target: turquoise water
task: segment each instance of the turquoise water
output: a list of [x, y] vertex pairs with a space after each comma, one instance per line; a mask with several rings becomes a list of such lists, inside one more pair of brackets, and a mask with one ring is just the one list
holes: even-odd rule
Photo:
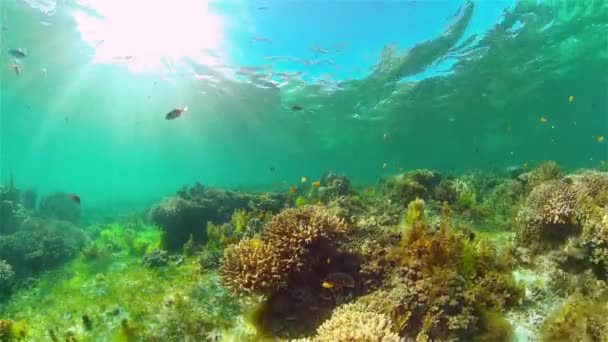
[[[322, 3], [318, 2], [269, 3], [264, 5], [233, 2], [208, 4], [208, 15], [218, 22], [206, 29], [194, 12], [182, 19], [179, 5], [153, 5], [149, 9], [111, 3], [104, 8], [101, 2], [3, 1], [2, 63], [12, 63], [6, 49], [24, 47], [29, 55], [20, 61], [22, 72], [18, 77], [6, 67], [2, 69], [2, 180], [14, 173], [17, 183], [46, 192], [60, 190], [81, 193], [84, 207], [115, 201], [136, 205], [196, 181], [222, 186], [266, 186], [332, 170], [349, 174], [356, 182], [370, 183], [397, 169], [432, 168], [442, 170], [503, 167], [554, 159], [570, 168], [597, 167], [606, 156], [606, 144], [597, 143], [593, 137], [608, 134], [606, 12], [604, 1], [535, 3], [485, 2], [461, 7], [459, 2]], [[264, 89], [238, 73], [241, 67], [260, 67], [258, 79], [270, 78], [282, 88]], [[167, 122], [163, 116], [177, 106], [190, 106], [188, 114], [178, 120]], [[265, 59], [276, 55], [317, 64]], [[152, 17], [138, 24], [138, 11]], [[183, 7], [198, 7], [197, 1], [185, 1]], [[305, 110], [291, 111], [292, 104], [301, 104]], [[314, 45], [331, 51], [324, 53], [314, 52]], [[130, 35], [128, 22], [140, 28]], [[279, 72], [303, 74], [281, 78]], [[251, 37], [264, 37], [272, 41], [254, 41]]]
[[[498, 1], [328, 1], [86, 0], [0, 0], [0, 183], [20, 190], [24, 207], [23, 190], [34, 189], [39, 198], [58, 193], [79, 196], [77, 223], [95, 243], [132, 248], [130, 242], [116, 242], [129, 226], [148, 247], [164, 242], [145, 219], [149, 210], [182, 187], [197, 184], [248, 193], [273, 192], [288, 207], [304, 204], [331, 205], [310, 183], [320, 179], [322, 188], [330, 184], [326, 172], [347, 176], [357, 193], [351, 195], [383, 229], [402, 221], [408, 203], [418, 197], [433, 201], [430, 218], [440, 216], [442, 199], [426, 198], [432, 187], [412, 175], [426, 189], [401, 203], [383, 224], [378, 213], [395, 204], [385, 188], [403, 180], [396, 175], [419, 169], [434, 170], [453, 183], [457, 193], [455, 220], [476, 231], [491, 231], [493, 242], [517, 231], [515, 217], [534, 189], [531, 181], [508, 203], [495, 205], [488, 175], [507, 185], [508, 173], [535, 170], [543, 161], [554, 160], [562, 171], [540, 167], [538, 184], [584, 169], [606, 171], [608, 160], [608, 6], [607, 0]], [[247, 220], [268, 221], [266, 210], [258, 210], [257, 203], [270, 199], [251, 196]], [[94, 276], [82, 270], [75, 255], [66, 271]], [[594, 214], [607, 212], [605, 198], [596, 196]], [[222, 213], [215, 224], [226, 223], [239, 205], [228, 205], [230, 213]], [[133, 259], [119, 257], [112, 261], [133, 271]], [[184, 284], [184, 269], [163, 281]], [[593, 231], [607, 222], [598, 214], [596, 222], [582, 225]], [[170, 110], [189, 107], [175, 120], [165, 119]], [[197, 187], [191, 196], [220, 201]], [[237, 241], [245, 237], [231, 218]], [[16, 291], [16, 300], [39, 300]], [[28, 208], [28, 217], [36, 217], [38, 208]], [[133, 281], [139, 276], [134, 271], [124, 278]], [[15, 319], [35, 319], [24, 312]], [[355, 223], [357, 213], [345, 218]], [[235, 303], [223, 303], [229, 312]], [[271, 207], [271, 215], [284, 207]]]

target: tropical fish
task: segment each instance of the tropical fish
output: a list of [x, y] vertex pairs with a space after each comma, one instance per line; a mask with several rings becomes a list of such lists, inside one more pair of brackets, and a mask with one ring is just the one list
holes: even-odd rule
[[290, 108], [295, 111], [299, 111], [303, 109], [303, 107], [299, 105], [295, 104], [297, 105], [294, 105]]
[[10, 55], [16, 58], [25, 58], [27, 55], [27, 51], [23, 48], [12, 48], [14, 49], [9, 49], [8, 52]]
[[388, 137], [387, 133], [384, 133], [383, 136], [383, 140], [385, 140], [385, 142], [388, 138]]
[[355, 288], [355, 281], [352, 276], [346, 273], [340, 272], [335, 272], [327, 275], [321, 284], [323, 288], [330, 289], [334, 289], [338, 291], [347, 288]]
[[68, 197], [77, 204], [80, 204], [81, 202], [80, 197], [78, 195], [74, 194], [68, 194]]
[[309, 179], [305, 176], [303, 176], [302, 178], [301, 176], [301, 181], [302, 183], [306, 183], [308, 180]]
[[270, 172], [274, 172], [276, 170], [274, 166], [270, 166], [269, 169]]
[[598, 143], [600, 143], [604, 141], [605, 139], [605, 137], [603, 136], [598, 136], [596, 139]]
[[315, 181], [311, 183], [313, 188], [318, 188], [321, 184], [321, 182], [317, 180], [318, 181]]
[[187, 106], [182, 108], [177, 108], [173, 110], [166, 114], [165, 119], [168, 120], [172, 120], [176, 119], [181, 116], [184, 112], [188, 111], [188, 107]]
[[266, 6], [261, 6], [257, 8], [257, 10], [261, 10], [260, 11], [268, 9], [268, 7]]
[[290, 186], [289, 191], [289, 193], [293, 194], [294, 192], [295, 194], [295, 190], [296, 190], [294, 186]]
[[544, 117], [540, 117], [539, 121], [542, 123], [546, 123], [548, 122], [548, 118]]
[[571, 94], [568, 98], [569, 103], [572, 103], [574, 100], [574, 96], [572, 95]]
[[384, 164], [383, 162], [382, 169], [385, 169], [386, 168], [388, 164], [385, 162]]

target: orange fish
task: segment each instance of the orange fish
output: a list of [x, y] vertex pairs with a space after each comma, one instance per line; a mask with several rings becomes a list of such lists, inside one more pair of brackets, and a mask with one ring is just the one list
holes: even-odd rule
[[289, 193], [293, 193], [291, 194], [295, 193], [295, 189], [296, 190], [294, 186], [290, 186], [289, 191]]
[[301, 176], [301, 181], [302, 183], [306, 183], [308, 180], [309, 179], [305, 176], [303, 176], [302, 178]]
[[539, 121], [542, 123], [546, 123], [548, 122], [548, 118], [544, 117], [540, 117]]
[[318, 188], [320, 186], [321, 182], [317, 180], [317, 181], [312, 182], [312, 187], [314, 188]]

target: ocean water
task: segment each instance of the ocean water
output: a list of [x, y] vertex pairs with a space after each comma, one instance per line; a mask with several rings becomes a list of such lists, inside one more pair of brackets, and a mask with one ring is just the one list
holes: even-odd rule
[[[26, 245], [37, 240], [14, 235], [52, 225], [53, 236], [76, 240], [47, 263], [0, 251], [0, 261], [6, 259], [16, 275], [4, 286], [0, 282], [0, 317], [28, 333], [4, 333], [0, 323], [0, 339], [100, 341], [125, 340], [251, 340], [313, 337], [315, 330], [340, 302], [304, 328], [283, 327], [249, 335], [237, 328], [251, 304], [239, 302], [215, 273], [193, 271], [213, 236], [206, 219], [219, 226], [228, 222], [237, 232], [235, 241], [259, 236], [250, 220], [267, 221], [286, 207], [314, 204], [322, 208], [350, 207], [344, 218], [357, 227], [401, 226], [410, 201], [433, 190], [421, 180], [426, 190], [402, 202], [394, 212], [382, 211], [384, 200], [396, 205], [389, 186], [401, 175], [420, 169], [431, 170], [456, 186], [455, 225], [486, 233], [498, 245], [522, 232], [515, 217], [522, 207], [533, 207], [533, 186], [515, 195], [509, 205], [489, 203], [493, 186], [542, 169], [542, 161], [556, 161], [559, 175], [576, 180], [578, 174], [595, 171], [605, 176], [608, 155], [608, 2], [600, 0], [508, 1], [443, 1], [299, 0], [295, 1], [129, 0], [0, 0], [0, 181], [7, 195], [12, 187], [19, 195], [1, 198], [16, 205], [2, 212], [0, 235]], [[195, 190], [185, 200], [217, 201], [217, 213], [201, 215], [205, 238], [183, 232], [177, 252], [184, 260], [169, 256], [168, 269], [152, 276], [141, 265], [141, 254], [123, 252], [132, 247], [146, 257], [159, 247], [173, 253], [166, 239], [177, 227], [149, 212], [168, 204], [162, 200], [198, 182], [205, 187], [252, 195], [241, 202]], [[485, 340], [535, 340], [548, 335], [538, 331], [544, 318], [583, 285], [577, 283], [553, 299], [545, 302], [522, 299], [520, 307], [500, 312], [510, 319], [514, 334]], [[161, 323], [191, 316], [154, 305], [201, 292], [197, 306], [208, 317], [168, 328]], [[377, 198], [358, 206], [339, 204], [318, 189], [333, 189], [327, 172], [348, 177], [352, 196]], [[571, 223], [584, 231], [582, 244], [608, 224], [606, 198], [592, 193], [597, 220]], [[103, 276], [124, 276], [123, 289], [136, 292], [137, 305], [119, 296], [114, 287], [94, 288]], [[525, 271], [520, 263], [512, 269], [516, 279], [536, 284], [551, 272], [537, 268]], [[374, 291], [353, 275], [358, 293], [349, 293], [349, 301]], [[429, 220], [439, 216], [441, 200], [426, 198]], [[595, 282], [606, 282], [606, 272], [594, 251]], [[532, 306], [540, 320], [533, 328], [520, 323]], [[90, 246], [112, 246], [99, 265]], [[246, 235], [241, 234], [234, 212], [244, 208]], [[583, 335], [593, 341], [608, 337], [608, 327], [597, 322], [603, 332]], [[387, 214], [387, 223], [361, 224], [363, 217], [378, 217]], [[282, 205], [264, 211], [265, 192]], [[482, 329], [472, 329], [458, 340], [480, 339]], [[62, 308], [60, 297], [71, 291], [76, 301]], [[95, 307], [96, 296], [112, 298], [117, 302]], [[417, 336], [404, 328], [391, 330], [405, 339]], [[177, 119], [167, 120], [168, 112], [188, 107]], [[468, 205], [461, 204], [468, 185], [474, 190]], [[227, 238], [214, 247], [221, 255], [230, 244]], [[189, 241], [194, 243], [195, 257], [180, 248]], [[35, 306], [47, 306], [46, 316], [36, 313]], [[181, 221], [186, 226], [200, 218], [188, 216]], [[29, 218], [11, 221], [18, 211]], [[127, 324], [140, 327], [131, 336]], [[127, 241], [140, 241], [143, 245], [136, 248]], [[32, 229], [26, 222], [40, 220]], [[440, 334], [430, 340], [450, 339]]]

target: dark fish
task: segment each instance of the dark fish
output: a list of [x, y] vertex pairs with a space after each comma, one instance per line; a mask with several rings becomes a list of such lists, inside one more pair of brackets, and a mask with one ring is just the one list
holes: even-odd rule
[[266, 10], [269, 8], [266, 6], [261, 6], [256, 9], [261, 11], [262, 10]]
[[77, 204], [79, 204], [80, 206], [81, 201], [79, 196], [75, 194], [69, 194], [68, 197]]
[[25, 49], [21, 48], [17, 48], [13, 49], [9, 49], [8, 52], [10, 55], [16, 58], [23, 58], [27, 56], [27, 53]]
[[173, 110], [166, 114], [165, 119], [168, 120], [173, 120], [181, 116], [184, 112], [188, 111], [188, 107], [183, 107], [185, 108], [177, 108]]
[[272, 173], [273, 172], [275, 171], [275, 167], [274, 166], [270, 166], [269, 169]]
[[303, 109], [303, 107], [299, 105], [294, 105], [290, 108], [295, 111], [299, 111]]

